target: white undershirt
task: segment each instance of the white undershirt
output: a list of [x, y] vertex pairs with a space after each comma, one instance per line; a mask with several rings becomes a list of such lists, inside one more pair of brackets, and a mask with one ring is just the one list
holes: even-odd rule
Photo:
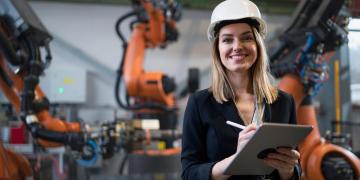
[[255, 105], [255, 109], [252, 119], [251, 123], [256, 124], [254, 125], [260, 126], [263, 122], [262, 118], [264, 113], [264, 103], [258, 103], [257, 99], [256, 97]]

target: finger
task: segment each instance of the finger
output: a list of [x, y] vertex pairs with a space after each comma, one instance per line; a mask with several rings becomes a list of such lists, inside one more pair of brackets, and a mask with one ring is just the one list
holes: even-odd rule
[[291, 165], [283, 161], [275, 159], [267, 158], [263, 160], [265, 161], [264, 162], [268, 165], [272, 167], [281, 171], [288, 171], [293, 169], [295, 165]]
[[238, 140], [239, 142], [244, 140], [248, 140], [254, 135], [256, 131], [250, 131], [252, 132], [248, 132], [244, 134], [239, 133]]
[[291, 166], [295, 166], [295, 165], [298, 161], [298, 159], [297, 158], [293, 158], [289, 156], [283, 154], [277, 153], [271, 153], [269, 154], [268, 154], [267, 158], [269, 159], [273, 159], [279, 161], [281, 161], [285, 163], [290, 165]]
[[253, 128], [257, 129], [258, 127], [259, 126], [254, 123], [252, 123], [248, 125], [249, 128]]
[[300, 153], [296, 150], [288, 148], [277, 148], [276, 150], [278, 153], [286, 155], [290, 157], [291, 158], [295, 159], [299, 159], [300, 157]]
[[249, 132], [254, 131], [257, 129], [257, 126], [253, 124], [249, 124], [251, 125], [246, 126], [246, 128], [241, 131], [240, 130], [240, 134], [245, 134]]

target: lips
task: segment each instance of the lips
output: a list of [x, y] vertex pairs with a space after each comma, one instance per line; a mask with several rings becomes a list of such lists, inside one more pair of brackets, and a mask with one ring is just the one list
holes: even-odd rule
[[234, 54], [236, 55], [231, 55], [230, 54], [229, 59], [238, 60], [242, 60], [248, 55], [242, 54]]

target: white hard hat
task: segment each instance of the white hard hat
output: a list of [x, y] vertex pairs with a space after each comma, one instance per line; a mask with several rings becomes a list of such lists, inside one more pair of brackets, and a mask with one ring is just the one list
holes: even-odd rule
[[207, 35], [209, 40], [212, 42], [214, 41], [216, 33], [215, 27], [221, 22], [225, 21], [238, 20], [244, 19], [246, 18], [251, 19], [256, 21], [258, 25], [258, 29], [259, 33], [263, 36], [265, 36], [267, 29], [265, 21], [261, 18], [261, 15], [259, 10], [257, 6], [252, 2], [248, 0], [225, 0], [216, 6], [212, 13], [210, 25], [209, 24]]

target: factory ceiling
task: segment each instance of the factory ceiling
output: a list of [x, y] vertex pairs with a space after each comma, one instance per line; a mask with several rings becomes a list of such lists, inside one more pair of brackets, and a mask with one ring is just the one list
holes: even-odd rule
[[[268, 14], [277, 14], [288, 15], [292, 14], [295, 9], [297, 5], [301, 0], [251, 0], [258, 5], [261, 11]], [[223, 0], [178, 0], [185, 8], [200, 9], [212, 9], [217, 4]], [[29, 0], [32, 1], [37, 1], [60, 2], [83, 3], [93, 3], [110, 4], [129, 5], [131, 2], [131, 0]], [[350, 13], [352, 17], [360, 17], [360, 0], [348, 0], [349, 4], [348, 5]]]
[[[299, 0], [253, 0], [259, 7], [263, 12], [274, 14], [291, 14], [292, 12], [295, 8]], [[180, 0], [180, 2], [185, 8], [200, 9], [211, 9], [217, 4], [223, 0]], [[36, 1], [63, 2], [84, 3], [92, 3], [113, 4], [130, 4], [131, 0], [29, 0], [32, 1]]]

